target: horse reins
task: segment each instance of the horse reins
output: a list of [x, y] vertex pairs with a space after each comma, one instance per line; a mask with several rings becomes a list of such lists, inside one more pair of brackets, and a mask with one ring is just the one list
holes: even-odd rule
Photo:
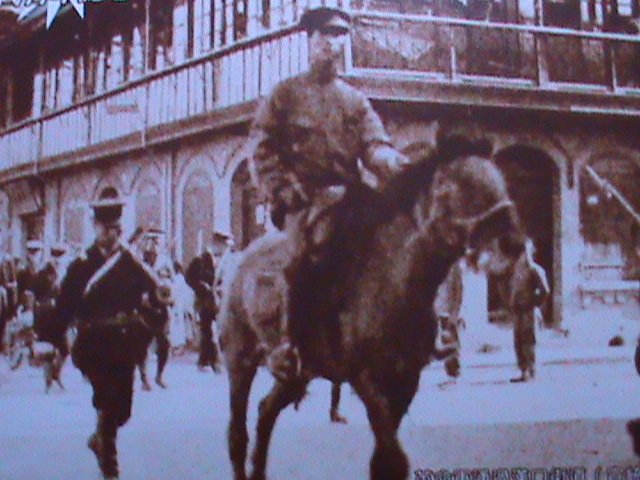
[[503, 209], [507, 208], [514, 207], [513, 201], [506, 199], [501, 201], [500, 201], [479, 214], [472, 216], [461, 218], [453, 218], [452, 223], [464, 226], [471, 230], [475, 229], [477, 225], [485, 221], [492, 216]]

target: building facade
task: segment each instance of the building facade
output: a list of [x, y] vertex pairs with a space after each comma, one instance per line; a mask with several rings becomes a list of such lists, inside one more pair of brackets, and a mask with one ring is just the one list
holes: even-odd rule
[[[490, 139], [526, 227], [537, 248], [537, 259], [549, 273], [553, 294], [548, 321], [559, 325], [565, 317], [584, 310], [629, 311], [639, 319], [640, 168], [640, 38], [637, 34], [638, 0], [466, 0], [131, 0], [88, 4], [84, 21], [67, 4], [50, 29], [45, 29], [45, 11], [37, 7], [18, 21], [14, 12], [0, 10], [0, 216], [0, 250], [19, 256], [28, 238], [42, 238], [81, 247], [92, 241], [89, 204], [106, 185], [115, 186], [126, 200], [125, 227], [131, 233], [138, 225], [166, 230], [170, 249], [179, 261], [188, 263], [211, 230], [231, 232], [242, 247], [264, 230], [264, 208], [252, 186], [247, 166], [246, 137], [257, 102], [281, 80], [304, 71], [308, 67], [306, 35], [295, 26], [305, 8], [322, 4], [353, 10], [354, 31], [345, 52], [345, 79], [364, 91], [372, 100], [398, 147], [434, 140], [437, 129]], [[489, 280], [489, 308], [497, 307]]]

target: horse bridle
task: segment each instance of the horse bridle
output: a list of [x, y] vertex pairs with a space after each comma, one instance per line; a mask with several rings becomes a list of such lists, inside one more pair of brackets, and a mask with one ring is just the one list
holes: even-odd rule
[[478, 214], [467, 217], [461, 217], [452, 219], [452, 223], [459, 226], [464, 227], [466, 234], [465, 254], [469, 254], [473, 252], [473, 248], [470, 247], [469, 243], [471, 239], [471, 233], [477, 230], [478, 226], [487, 221], [494, 216], [505, 209], [514, 208], [514, 205], [512, 201], [508, 199], [504, 199], [495, 203], [495, 204]]
[[479, 224], [485, 221], [495, 214], [504, 209], [509, 208], [514, 206], [513, 202], [508, 199], [503, 199], [479, 214], [467, 217], [455, 218], [451, 222], [469, 228], [469, 230], [474, 230], [477, 226]]

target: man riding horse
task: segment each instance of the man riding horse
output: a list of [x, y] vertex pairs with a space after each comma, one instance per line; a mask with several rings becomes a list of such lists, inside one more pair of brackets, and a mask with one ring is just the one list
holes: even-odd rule
[[[258, 112], [254, 123], [253, 138], [257, 146], [253, 161], [259, 184], [271, 206], [271, 213], [275, 225], [286, 232], [295, 245], [288, 269], [289, 279], [301, 261], [309, 260], [320, 263], [323, 259], [320, 250], [332, 236], [334, 219], [331, 212], [350, 186], [362, 184], [360, 163], [377, 177], [379, 189], [408, 163], [408, 159], [394, 149], [380, 119], [365, 96], [336, 76], [350, 29], [350, 16], [339, 9], [322, 7], [305, 12], [299, 23], [308, 34], [310, 68], [308, 72], [280, 83]], [[287, 323], [297, 319], [287, 318], [283, 323], [282, 342], [267, 358], [268, 367], [277, 378], [286, 379], [299, 373], [300, 364], [299, 354], [290, 339], [291, 326]]]

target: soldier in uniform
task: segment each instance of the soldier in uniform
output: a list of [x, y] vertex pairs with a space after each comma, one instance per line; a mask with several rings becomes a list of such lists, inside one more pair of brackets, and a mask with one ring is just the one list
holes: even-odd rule
[[[3, 300], [2, 310], [0, 313], [0, 343], [4, 338], [6, 325], [9, 320], [14, 316], [18, 306], [17, 271], [12, 257], [8, 254], [4, 254], [0, 260], [0, 285], [2, 286]], [[2, 347], [0, 347], [0, 352], [2, 351]]]
[[[162, 377], [169, 355], [170, 348], [169, 331], [169, 322], [170, 318], [168, 307], [157, 311], [161, 315], [151, 323], [159, 326], [153, 332], [153, 337], [155, 341], [157, 362], [155, 382], [162, 388], [168, 388]], [[166, 274], [170, 275], [171, 266], [160, 257], [160, 241], [163, 231], [156, 229], [151, 229], [147, 233], [142, 252], [142, 260], [160, 276]], [[138, 364], [144, 391], [150, 391], [151, 387], [148, 381], [146, 367], [147, 356], [145, 353], [144, 359]]]
[[[299, 23], [308, 34], [310, 68], [307, 72], [279, 83], [256, 114], [249, 146], [255, 146], [252, 166], [263, 194], [270, 206], [273, 223], [279, 228], [285, 230], [297, 247], [298, 257], [290, 261], [292, 266], [330, 239], [334, 220], [329, 211], [343, 196], [349, 185], [362, 184], [361, 165], [376, 177], [380, 188], [408, 163], [408, 159], [394, 149], [379, 117], [365, 96], [338, 77], [338, 71], [350, 29], [350, 17], [346, 12], [334, 8], [322, 7], [306, 11]], [[288, 333], [295, 319], [287, 319], [283, 324], [282, 344], [270, 355], [267, 364], [276, 377], [290, 378], [294, 366], [299, 364], [297, 350], [290, 342]]]
[[218, 349], [213, 339], [212, 326], [216, 316], [217, 310], [215, 295], [216, 266], [213, 248], [210, 244], [203, 252], [192, 260], [187, 269], [185, 275], [186, 282], [193, 290], [195, 294], [195, 307], [198, 313], [200, 330], [200, 345], [198, 361], [198, 367], [202, 369], [210, 365], [215, 373], [220, 372], [220, 362]]
[[38, 240], [29, 240], [26, 245], [27, 255], [25, 266], [18, 271], [17, 276], [18, 294], [19, 302], [23, 304], [23, 296], [26, 291], [31, 291], [35, 296], [37, 301], [46, 288], [41, 275], [43, 248], [42, 242]]
[[510, 380], [514, 382], [526, 382], [535, 378], [535, 332], [536, 318], [541, 315], [540, 308], [550, 292], [545, 270], [533, 260], [533, 243], [528, 239], [524, 250], [514, 265], [510, 283], [510, 307], [514, 323], [514, 342], [518, 366], [521, 371], [521, 376]]
[[162, 307], [158, 299], [158, 281], [153, 272], [121, 241], [121, 217], [123, 205], [115, 188], [106, 188], [93, 205], [96, 240], [84, 253], [71, 263], [63, 280], [55, 314], [58, 337], [63, 338], [67, 328], [75, 318], [78, 322], [78, 334], [72, 350], [73, 363], [91, 383], [93, 390], [93, 405], [97, 412], [96, 432], [89, 438], [88, 446], [95, 454], [104, 479], [117, 479], [119, 474], [116, 445], [117, 430], [127, 422], [131, 414], [135, 366], [148, 348], [151, 337], [149, 321], [154, 317], [149, 313]]
[[51, 262], [50, 262], [56, 273], [56, 284], [59, 288], [59, 286], [66, 273], [69, 263], [68, 253], [66, 245], [63, 243], [55, 243], [51, 248]]

